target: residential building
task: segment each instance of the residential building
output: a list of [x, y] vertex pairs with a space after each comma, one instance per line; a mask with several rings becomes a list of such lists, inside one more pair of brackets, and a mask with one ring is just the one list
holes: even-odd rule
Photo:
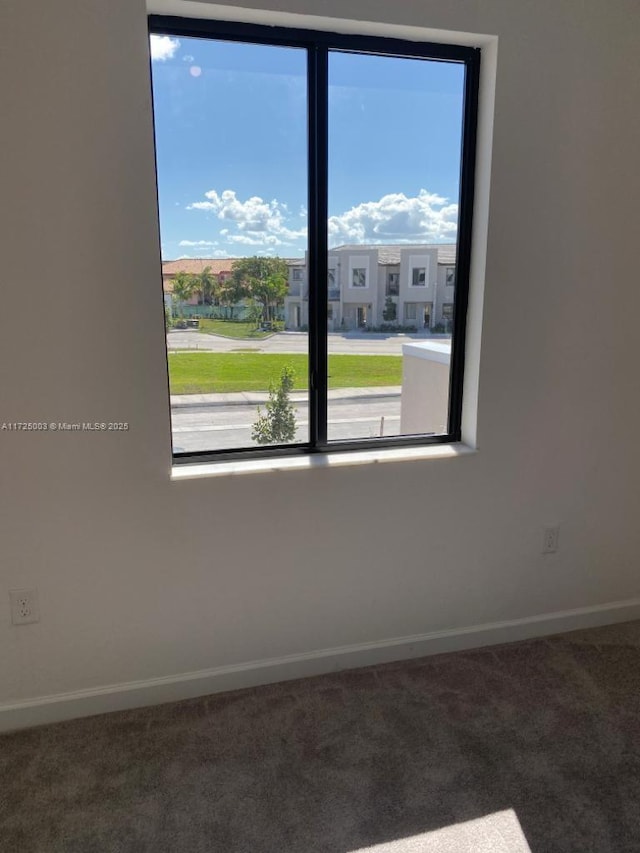
[[[412, 327], [417, 330], [438, 328], [448, 330], [452, 322], [455, 282], [456, 244], [408, 244], [404, 245], [342, 245], [331, 250], [328, 257], [328, 329], [332, 331], [388, 326]], [[292, 330], [307, 327], [309, 315], [309, 288], [306, 262], [290, 262], [289, 294], [285, 299], [285, 326]]]
[[[222, 285], [231, 274], [233, 258], [202, 258], [198, 259], [184, 258], [182, 259], [163, 261], [162, 268], [163, 292], [165, 296], [165, 303], [170, 302], [173, 289], [173, 281], [178, 273], [182, 272], [192, 275], [200, 275], [207, 267]], [[202, 298], [199, 293], [195, 292], [184, 304], [194, 306], [202, 303]]]
[[[448, 331], [453, 315], [456, 251], [456, 244], [412, 244], [408, 245], [344, 245], [332, 249], [328, 257], [328, 327], [331, 332], [384, 325], [412, 327], [418, 330], [439, 328]], [[287, 258], [286, 262], [289, 269], [288, 294], [285, 298], [284, 315], [286, 330], [306, 329], [309, 319], [309, 285], [306, 258]], [[201, 258], [164, 261], [162, 265], [163, 290], [166, 304], [170, 304], [175, 276], [181, 271], [196, 276], [208, 267], [221, 284], [231, 275], [235, 258]], [[196, 291], [185, 304], [194, 307], [202, 303], [201, 297]]]
[[[163, 290], [165, 305], [172, 306], [173, 283], [177, 274], [182, 272], [192, 275], [200, 275], [207, 267], [221, 285], [231, 277], [236, 258], [201, 258], [197, 259], [184, 258], [173, 260], [162, 261], [162, 272]], [[304, 260], [299, 258], [285, 259], [289, 269], [289, 296], [298, 300], [298, 307], [302, 296], [303, 281], [305, 283], [305, 271]], [[193, 308], [202, 305], [202, 297], [197, 291], [183, 305]], [[302, 317], [299, 306], [297, 311], [292, 305], [292, 317], [295, 324], [293, 328], [299, 328], [302, 324]]]

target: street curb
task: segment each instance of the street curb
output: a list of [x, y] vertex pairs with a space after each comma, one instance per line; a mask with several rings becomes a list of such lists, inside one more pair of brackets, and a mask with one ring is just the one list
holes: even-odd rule
[[[224, 400], [214, 399], [201, 399], [204, 397], [211, 398], [219, 395], [193, 395], [201, 398], [196, 401], [176, 400], [176, 396], [184, 397], [188, 395], [175, 395], [170, 398], [170, 405], [172, 409], [193, 408], [207, 408], [219, 406], [233, 406], [264, 405], [270, 397], [266, 394], [253, 393], [241, 399]], [[330, 391], [327, 399], [335, 401], [346, 401], [380, 399], [391, 397], [401, 397], [401, 390], [383, 393], [377, 392], [344, 396], [337, 394], [333, 397]], [[291, 398], [291, 403], [304, 403], [308, 401], [308, 395], [293, 394]]]

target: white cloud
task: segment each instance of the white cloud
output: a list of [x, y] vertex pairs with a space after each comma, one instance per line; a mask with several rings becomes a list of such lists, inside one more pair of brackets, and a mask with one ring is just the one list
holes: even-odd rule
[[202, 247], [213, 246], [217, 244], [217, 241], [212, 241], [202, 240], [196, 241], [186, 240], [182, 240], [179, 242], [179, 246], [184, 247]]
[[282, 244], [282, 241], [274, 235], [270, 234], [239, 234], [237, 235], [230, 235], [228, 238], [228, 242], [237, 244], [257, 246], [260, 245], [269, 245], [273, 246]]
[[276, 200], [266, 201], [258, 196], [253, 196], [243, 201], [238, 198], [235, 191], [228, 189], [219, 194], [215, 189], [204, 193], [207, 201], [193, 202], [187, 209], [200, 210], [213, 213], [218, 219], [231, 223], [236, 233], [232, 233], [231, 228], [224, 228], [219, 232], [231, 243], [255, 246], [270, 246], [291, 245], [301, 238], [306, 236], [306, 228], [291, 228], [286, 224], [289, 217], [287, 205]]
[[[364, 202], [338, 215], [330, 216], [328, 223], [329, 242], [332, 247], [344, 243], [409, 243], [454, 241], [457, 233], [458, 205], [449, 203], [448, 199], [422, 189], [414, 197], [400, 193], [388, 194], [375, 201]], [[258, 247], [271, 250], [275, 247], [295, 245], [308, 234], [306, 227], [295, 227], [286, 205], [276, 199], [267, 201], [258, 196], [252, 196], [244, 200], [239, 199], [234, 190], [227, 189], [221, 192], [210, 190], [204, 194], [206, 200], [194, 202], [186, 209], [208, 212], [226, 224], [218, 233], [231, 245]], [[179, 245], [190, 246], [216, 245], [207, 241], [183, 242]], [[304, 208], [300, 208], [297, 220], [303, 217]]]
[[457, 232], [458, 204], [449, 204], [445, 198], [421, 189], [417, 196], [407, 196], [403, 193], [387, 194], [377, 201], [363, 202], [340, 215], [330, 216], [328, 224], [330, 246], [335, 246], [344, 243], [385, 243], [454, 241]]
[[173, 57], [180, 46], [180, 41], [169, 36], [160, 36], [152, 34], [150, 38], [151, 57], [153, 61], [165, 61]]

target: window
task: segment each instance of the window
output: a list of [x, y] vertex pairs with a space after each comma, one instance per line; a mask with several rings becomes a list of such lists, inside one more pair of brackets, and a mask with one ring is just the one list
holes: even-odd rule
[[412, 287], [421, 287], [426, 286], [426, 269], [422, 267], [418, 268], [412, 268]]
[[366, 287], [366, 268], [354, 268], [352, 271], [352, 287]]
[[[159, 210], [165, 278], [173, 274], [173, 288], [165, 287], [168, 310], [167, 344], [174, 462], [242, 458], [455, 441], [460, 440], [465, 331], [472, 217], [477, 99], [480, 51], [468, 47], [233, 23], [150, 16], [151, 39], [162, 38], [162, 61], [151, 51]], [[429, 265], [437, 262], [434, 226], [455, 246], [457, 285], [449, 327], [432, 360], [429, 337], [409, 341], [394, 332], [381, 337], [369, 333], [398, 316], [419, 327], [432, 316], [424, 299], [397, 307], [401, 269], [406, 286], [426, 288]], [[204, 286], [204, 266], [226, 275], [211, 282], [212, 303], [201, 307], [200, 329], [185, 328], [187, 313]], [[399, 136], [378, 119], [399, 112], [412, 116], [412, 133]], [[436, 387], [439, 394], [424, 405], [424, 395]], [[304, 294], [288, 284], [305, 280]], [[184, 405], [196, 393], [199, 406]]]
[[446, 286], [455, 286], [455, 267], [446, 267]]
[[448, 320], [454, 319], [453, 318], [454, 313], [453, 308], [453, 303], [444, 303], [442, 307], [442, 315], [443, 319]]
[[336, 301], [340, 299], [340, 289], [336, 286], [335, 273], [335, 269], [329, 269], [327, 278], [328, 290], [328, 296], [329, 300]]

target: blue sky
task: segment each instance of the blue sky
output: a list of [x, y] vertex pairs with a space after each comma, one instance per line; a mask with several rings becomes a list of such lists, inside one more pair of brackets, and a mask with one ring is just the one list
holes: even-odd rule
[[[152, 35], [151, 42], [161, 236], [163, 258], [194, 257], [227, 257], [263, 254], [297, 257], [306, 251], [307, 156], [305, 51], [297, 49]], [[358, 243], [451, 242], [456, 234], [462, 104], [464, 72], [460, 64], [337, 53], [329, 54], [329, 244]]]

